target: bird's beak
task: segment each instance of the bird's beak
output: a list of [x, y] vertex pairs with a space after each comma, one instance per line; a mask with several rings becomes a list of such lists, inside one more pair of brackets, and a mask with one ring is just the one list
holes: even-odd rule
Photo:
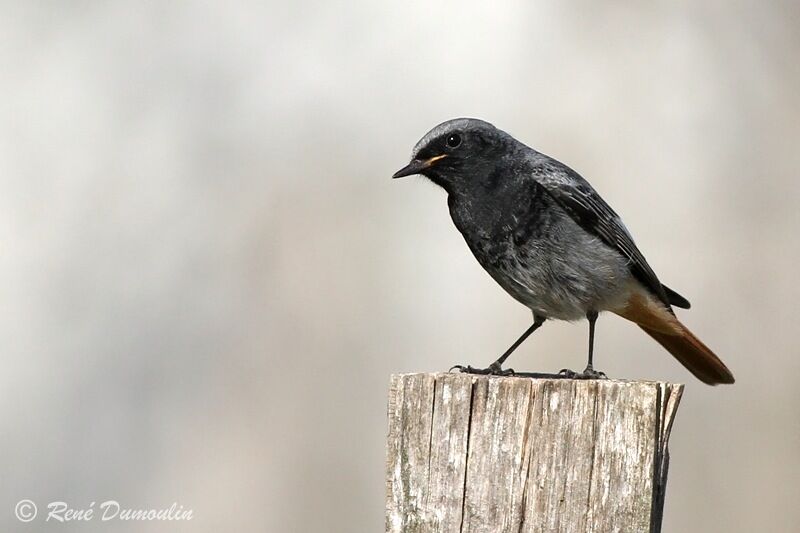
[[414, 159], [405, 167], [395, 173], [392, 177], [393, 179], [400, 178], [420, 173], [425, 170], [432, 167], [436, 162], [448, 156], [446, 153], [441, 155], [435, 156], [425, 160]]

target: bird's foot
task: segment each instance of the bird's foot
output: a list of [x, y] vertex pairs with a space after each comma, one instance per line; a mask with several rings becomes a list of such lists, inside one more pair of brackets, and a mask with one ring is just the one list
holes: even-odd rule
[[567, 379], [591, 380], [608, 379], [605, 373], [594, 369], [590, 364], [584, 371], [579, 373], [569, 369], [563, 369], [559, 371], [559, 375]]
[[608, 379], [607, 375], [604, 372], [596, 370], [591, 366], [587, 366], [587, 368], [582, 372], [583, 379]]
[[566, 379], [575, 379], [578, 374], [578, 373], [570, 369], [564, 368], [564, 369], [559, 370], [558, 375]]
[[509, 376], [515, 375], [515, 371], [512, 369], [502, 369], [501, 365], [496, 362], [484, 369], [476, 368], [471, 366], [457, 365], [450, 368], [450, 371], [457, 370], [462, 373], [482, 375]]
[[565, 379], [588, 380], [608, 379], [605, 373], [594, 370], [590, 365], [581, 373], [568, 369], [563, 369], [555, 374], [535, 372], [516, 372], [512, 369], [503, 369], [500, 365], [495, 362], [486, 368], [476, 368], [471, 366], [457, 365], [450, 368], [451, 372], [455, 370], [461, 373], [479, 375], [507, 376], [524, 377], [544, 379]]

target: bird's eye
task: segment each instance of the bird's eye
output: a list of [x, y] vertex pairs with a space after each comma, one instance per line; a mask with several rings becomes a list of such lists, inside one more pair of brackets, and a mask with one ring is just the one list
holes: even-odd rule
[[449, 148], [456, 148], [461, 145], [462, 140], [460, 135], [456, 133], [453, 134], [452, 134], [446, 139], [446, 143]]

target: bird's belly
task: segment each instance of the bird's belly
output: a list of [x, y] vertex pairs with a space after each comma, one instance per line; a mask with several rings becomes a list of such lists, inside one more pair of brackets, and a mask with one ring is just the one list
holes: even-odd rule
[[532, 310], [535, 314], [554, 319], [575, 320], [584, 318], [589, 310], [602, 311], [618, 307], [628, 300], [632, 277], [625, 258], [607, 246], [587, 235], [578, 241], [566, 243], [548, 240], [531, 240], [519, 247], [509, 240], [502, 244], [502, 253], [492, 254], [492, 259], [483, 265], [490, 274], [509, 294]]

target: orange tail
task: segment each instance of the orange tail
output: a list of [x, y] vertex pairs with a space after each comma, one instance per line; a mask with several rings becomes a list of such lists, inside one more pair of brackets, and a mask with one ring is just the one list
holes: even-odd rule
[[653, 330], [645, 326], [639, 326], [666, 349], [695, 376], [705, 383], [710, 385], [735, 383], [734, 376], [722, 361], [706, 346], [686, 328], [681, 324], [682, 332], [676, 335], [672, 335]]
[[710, 385], [734, 383], [734, 378], [731, 372], [720, 359], [670, 312], [653, 298], [638, 294], [629, 301], [627, 306], [623, 309], [616, 311], [619, 315], [636, 323], [668, 351], [695, 376], [705, 383]]

